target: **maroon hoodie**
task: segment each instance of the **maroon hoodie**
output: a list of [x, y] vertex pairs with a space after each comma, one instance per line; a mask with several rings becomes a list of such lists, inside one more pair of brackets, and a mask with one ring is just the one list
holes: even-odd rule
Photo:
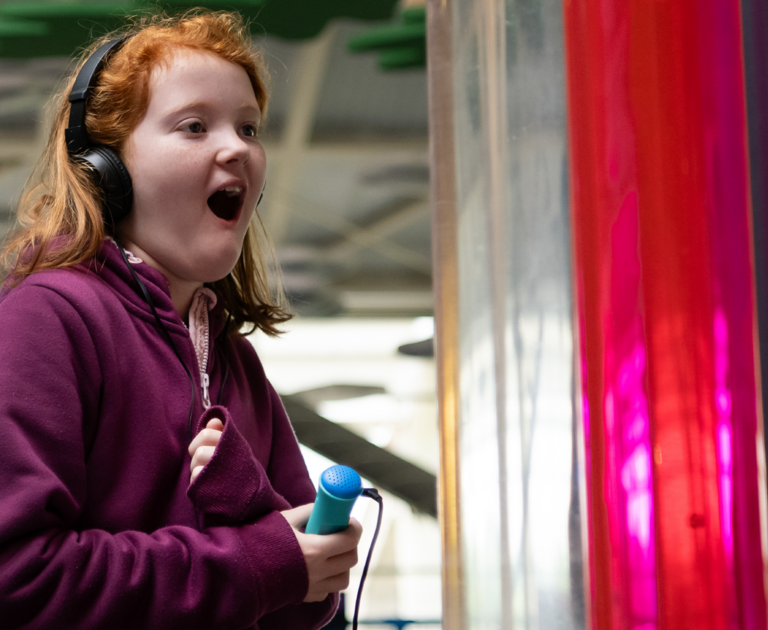
[[196, 343], [174, 309], [164, 276], [135, 258], [132, 267], [142, 279], [194, 382], [193, 435], [212, 417], [220, 417], [226, 426], [212, 460], [189, 486], [188, 422], [192, 393], [188, 375], [161, 334], [114, 242], [106, 241], [98, 258], [76, 267], [36, 273], [0, 297], [0, 624], [1, 628], [171, 630], [267, 629], [296, 630], [321, 627], [334, 615], [337, 595], [315, 604], [301, 604], [308, 588], [307, 570], [298, 542], [279, 511], [314, 501], [315, 494], [287, 416], [250, 343], [242, 337], [223, 338], [223, 308], [196, 295], [191, 324]]

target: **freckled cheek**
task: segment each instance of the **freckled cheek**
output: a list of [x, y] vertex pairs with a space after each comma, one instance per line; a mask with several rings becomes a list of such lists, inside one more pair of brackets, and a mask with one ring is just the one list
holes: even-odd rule
[[207, 172], [204, 167], [204, 163], [198, 155], [180, 154], [164, 155], [164, 159], [155, 161], [154, 170], [151, 176], [155, 179], [155, 185], [169, 195], [175, 197], [189, 198], [201, 195], [204, 191], [207, 180]]
[[267, 157], [263, 147], [259, 147], [256, 154], [254, 161], [260, 165], [261, 170], [266, 171], [267, 161]]
[[262, 151], [251, 158], [250, 165], [251, 172], [250, 175], [251, 180], [257, 189], [254, 202], [257, 201], [265, 182], [266, 174], [266, 157]]

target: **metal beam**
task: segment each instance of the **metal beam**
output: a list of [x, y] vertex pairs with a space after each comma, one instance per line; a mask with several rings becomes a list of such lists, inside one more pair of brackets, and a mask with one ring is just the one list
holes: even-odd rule
[[373, 239], [366, 229], [362, 229], [354, 223], [343, 217], [330, 211], [323, 205], [300, 196], [289, 191], [284, 191], [294, 213], [300, 215], [302, 219], [308, 221], [356, 242], [361, 246], [373, 250], [403, 266], [425, 274], [431, 274], [431, 257], [427, 254], [418, 252], [382, 237]]
[[[393, 141], [388, 139], [350, 140], [342, 138], [336, 141], [332, 140], [319, 140], [305, 146], [303, 150], [305, 156], [314, 158], [337, 157], [351, 157], [366, 159], [373, 157], [393, 161], [404, 161], [411, 160], [426, 163], [428, 159], [428, 142], [426, 138], [405, 139]], [[283, 146], [279, 140], [272, 139], [263, 141], [269, 160], [279, 163], [283, 158]]]
[[334, 461], [353, 468], [363, 477], [371, 481], [378, 487], [409, 503], [415, 510], [437, 518], [437, 496], [436, 477], [430, 473], [388, 451], [376, 446], [349, 430], [319, 415], [304, 404], [298, 396], [282, 396], [284, 405], [300, 443]]
[[343, 240], [324, 249], [322, 253], [332, 259], [337, 260], [348, 258], [356, 253], [361, 248], [374, 248], [388, 237], [410, 226], [417, 220], [428, 214], [429, 208], [429, 201], [421, 198], [405, 202], [402, 206], [371, 224], [364, 227], [356, 227], [342, 234]]
[[303, 44], [293, 73], [293, 88], [291, 92], [285, 125], [281, 138], [279, 156], [275, 174], [270, 174], [270, 194], [264, 213], [264, 220], [268, 227], [271, 238], [276, 245], [280, 244], [284, 238], [292, 206], [290, 195], [300, 174], [305, 152], [311, 138], [317, 106], [326, 75], [332, 45], [337, 28], [329, 24], [320, 36]]

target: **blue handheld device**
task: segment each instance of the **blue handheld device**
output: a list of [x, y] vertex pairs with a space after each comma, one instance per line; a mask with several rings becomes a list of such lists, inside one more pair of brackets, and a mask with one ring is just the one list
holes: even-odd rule
[[321, 476], [316, 500], [304, 533], [325, 535], [334, 533], [344, 530], [349, 524], [350, 513], [356, 500], [363, 491], [361, 478], [357, 472], [347, 466], [335, 465], [325, 470]]

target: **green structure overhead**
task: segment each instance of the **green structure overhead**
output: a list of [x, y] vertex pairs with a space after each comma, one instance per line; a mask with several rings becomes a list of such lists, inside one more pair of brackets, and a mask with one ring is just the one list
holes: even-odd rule
[[424, 67], [426, 63], [426, 7], [414, 7], [405, 10], [400, 13], [396, 22], [384, 26], [372, 28], [349, 40], [348, 45], [349, 50], [353, 52], [377, 52], [379, 56], [379, 66], [384, 70], [394, 70], [417, 67]]
[[330, 19], [343, 17], [366, 20], [386, 20], [392, 17], [398, 0], [208, 0], [203, 2], [187, 0], [126, 0], [110, 2], [39, 0], [18, 0], [0, 4], [0, 58], [25, 58], [55, 56], [71, 56], [94, 37], [122, 26], [128, 16], [163, 9], [176, 12], [203, 6], [215, 10], [236, 10], [249, 21], [253, 35], [269, 34], [288, 39], [304, 39], [316, 36]]

